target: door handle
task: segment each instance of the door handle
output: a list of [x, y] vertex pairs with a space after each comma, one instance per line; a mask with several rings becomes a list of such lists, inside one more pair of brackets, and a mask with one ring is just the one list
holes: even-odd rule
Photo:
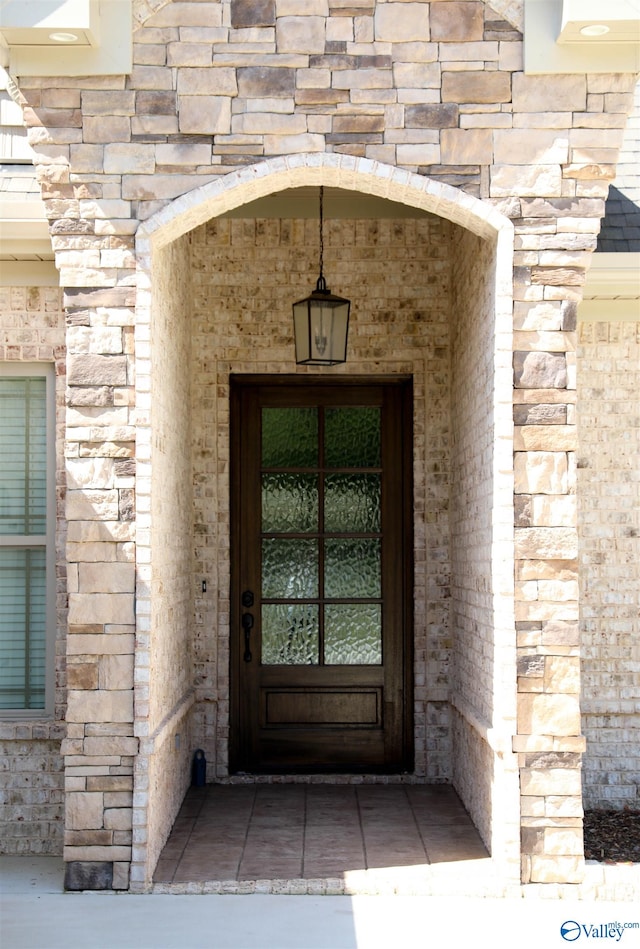
[[247, 612], [242, 614], [241, 622], [244, 633], [244, 641], [245, 645], [243, 658], [245, 662], [252, 662], [252, 655], [250, 647], [250, 636], [251, 630], [254, 624], [254, 616], [250, 613]]

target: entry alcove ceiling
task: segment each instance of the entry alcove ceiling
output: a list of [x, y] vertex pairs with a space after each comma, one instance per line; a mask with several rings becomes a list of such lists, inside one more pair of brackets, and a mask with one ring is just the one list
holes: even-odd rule
[[[391, 219], [426, 218], [435, 216], [426, 211], [376, 196], [348, 190], [324, 187], [324, 221], [334, 219]], [[220, 216], [227, 218], [257, 218], [261, 219], [278, 218], [288, 219], [297, 218], [317, 218], [319, 214], [319, 187], [310, 186], [281, 191], [243, 205]]]

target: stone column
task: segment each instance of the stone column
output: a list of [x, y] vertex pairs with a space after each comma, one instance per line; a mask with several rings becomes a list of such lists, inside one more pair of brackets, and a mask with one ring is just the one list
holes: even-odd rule
[[133, 764], [139, 746], [133, 730], [134, 593], [135, 577], [133, 484], [134, 428], [128, 415], [133, 398], [132, 350], [133, 292], [129, 287], [98, 289], [66, 289], [68, 374], [66, 434], [69, 616], [67, 646], [67, 735], [62, 748], [65, 766], [66, 814], [64, 859], [66, 863], [65, 884], [66, 889], [127, 889], [131, 851]]
[[[518, 659], [518, 733], [514, 742], [520, 765], [522, 882], [581, 882], [583, 872], [581, 758], [585, 740], [581, 737], [575, 464], [577, 441], [575, 414], [574, 330], [577, 292], [571, 288], [580, 281], [585, 272], [560, 265], [570, 254], [550, 251], [540, 256], [550, 267], [523, 268], [516, 292], [514, 348], [516, 619]], [[544, 202], [546, 216], [551, 216], [562, 202]], [[534, 202], [522, 200], [523, 217], [532, 210]], [[579, 250], [573, 259], [581, 260]]]

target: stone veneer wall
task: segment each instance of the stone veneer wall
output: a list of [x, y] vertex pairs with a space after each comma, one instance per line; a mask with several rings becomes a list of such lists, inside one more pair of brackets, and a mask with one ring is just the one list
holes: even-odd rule
[[[580, 691], [576, 509], [576, 421], [575, 338], [577, 289], [555, 290], [555, 273], [542, 269], [548, 258], [544, 248], [564, 242], [560, 205], [558, 215], [545, 223], [534, 215], [528, 235], [521, 235], [519, 260], [530, 260], [530, 249], [536, 247], [541, 266], [532, 269], [552, 284], [536, 294], [536, 286], [516, 285], [514, 309], [514, 359], [516, 606], [518, 661], [518, 732], [513, 747], [519, 753], [521, 800], [523, 882], [548, 882], [561, 873], [567, 882], [580, 882], [583, 872], [581, 753], [584, 749], [579, 710]], [[568, 241], [574, 249], [591, 246], [600, 222], [585, 218], [580, 232]], [[549, 224], [556, 234], [545, 237]], [[536, 351], [542, 339], [546, 352]], [[565, 280], [573, 280], [565, 270]]]
[[[70, 481], [67, 496], [69, 604], [67, 650], [67, 736], [61, 748], [65, 757], [66, 821], [65, 841], [66, 885], [72, 889], [128, 886], [134, 761], [139, 747], [133, 728], [133, 663], [135, 632], [134, 420], [130, 412], [133, 400], [130, 382], [134, 377], [132, 291], [126, 287], [112, 289], [67, 287], [64, 298], [69, 328], [67, 335], [66, 455]], [[77, 251], [62, 252], [65, 259], [77, 259]], [[71, 244], [83, 244], [82, 238], [72, 237]]]
[[588, 747], [584, 760], [583, 794], [585, 807], [605, 808], [638, 807], [640, 791], [640, 743], [638, 739], [638, 699], [640, 695], [640, 588], [638, 582], [640, 515], [638, 475], [640, 468], [640, 324], [636, 322], [579, 322], [578, 394], [579, 453], [578, 459], [582, 669], [582, 721]]
[[[450, 734], [432, 717], [432, 706], [439, 710], [448, 697], [448, 570], [448, 462], [449, 398], [448, 384], [451, 258], [451, 224], [428, 215], [419, 219], [333, 220], [325, 224], [325, 274], [332, 291], [352, 299], [348, 363], [324, 372], [332, 376], [410, 373], [414, 378], [415, 682], [416, 774], [432, 781], [451, 779]], [[192, 233], [194, 473], [197, 565], [207, 583], [207, 594], [199, 597], [195, 642], [198, 709], [195, 741], [203, 743], [214, 779], [223, 780], [228, 776], [229, 653], [229, 373], [296, 373], [313, 376], [324, 371], [295, 367], [291, 304], [312, 289], [317, 278], [317, 220], [214, 219]]]
[[[203, 184], [278, 155], [298, 159], [312, 174], [313, 158], [351, 156], [377, 171], [379, 193], [386, 175], [416, 173], [461, 189], [446, 207], [463, 217], [469, 193], [511, 218], [516, 236], [514, 300], [516, 420], [517, 563], [516, 605], [521, 666], [518, 737], [524, 814], [537, 824], [524, 835], [525, 881], [573, 880], [580, 877], [580, 731], [577, 672], [576, 535], [574, 492], [575, 415], [571, 415], [575, 306], [596, 239], [635, 78], [611, 75], [525, 76], [522, 69], [520, 2], [499, 2], [509, 24], [480, 1], [373, 3], [346, 8], [341, 0], [312, 0], [294, 14], [288, 0], [185, 3], [142, 0], [135, 5], [134, 66], [130, 77], [19, 77], [24, 109], [70, 318], [87, 329], [69, 356], [68, 451], [95, 460], [90, 482], [71, 492], [66, 513], [75, 537], [68, 564], [80, 587], [70, 593], [69, 652], [86, 674], [68, 694], [67, 782], [78, 797], [68, 815], [67, 859], [82, 873], [110, 874], [116, 862], [121, 885], [129, 850], [126, 833], [104, 826], [99, 811], [132, 806], [133, 683], [111, 673], [133, 649], [134, 599], [130, 571], [101, 572], [94, 564], [129, 563], [133, 538], [131, 465], [135, 436], [148, 437], [133, 405], [147, 389], [134, 387], [134, 368], [150, 381], [147, 341], [139, 333], [134, 367], [132, 307], [149, 292], [135, 272], [134, 234], [140, 223]], [[553, 823], [560, 811], [576, 820], [573, 825]], [[142, 494], [151, 483], [143, 471]]]
[[65, 735], [66, 623], [67, 612], [64, 501], [66, 486], [64, 454], [65, 380], [65, 330], [61, 291], [56, 287], [0, 287], [0, 374], [3, 361], [28, 363], [43, 362], [55, 365], [56, 415], [56, 631], [55, 666], [55, 713], [53, 719], [8, 720], [0, 721], [0, 852], [22, 854], [62, 854], [64, 827], [64, 775], [60, 744]]

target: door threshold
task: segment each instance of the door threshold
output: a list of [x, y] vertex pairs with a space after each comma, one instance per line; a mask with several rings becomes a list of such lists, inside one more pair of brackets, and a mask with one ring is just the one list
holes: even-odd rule
[[221, 777], [210, 783], [223, 785], [260, 784], [316, 784], [339, 785], [384, 784], [401, 784], [422, 785], [435, 783], [424, 776], [407, 773], [345, 773], [341, 772], [315, 773], [268, 773], [238, 772], [225, 777]]

